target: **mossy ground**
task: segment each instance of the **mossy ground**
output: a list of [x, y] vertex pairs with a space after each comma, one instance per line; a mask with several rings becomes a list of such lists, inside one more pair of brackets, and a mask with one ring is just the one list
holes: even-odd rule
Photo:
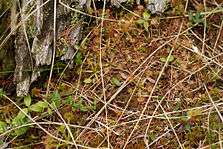
[[[127, 148], [142, 149], [147, 147], [156, 148], [221, 148], [223, 136], [222, 107], [223, 102], [222, 98], [223, 92], [222, 68], [223, 32], [222, 25], [223, 16], [222, 3], [217, 7], [213, 1], [205, 3], [198, 1], [189, 2], [185, 11], [186, 3], [174, 0], [162, 15], [151, 15], [147, 21], [149, 25], [148, 32], [142, 24], [136, 23], [146, 10], [143, 6], [134, 6], [125, 10], [121, 6], [117, 12], [112, 8], [105, 8], [105, 19], [102, 26], [99, 20], [92, 19], [85, 29], [86, 39], [79, 46], [79, 50], [74, 59], [74, 67], [68, 69], [62, 74], [65, 63], [60, 61], [56, 61], [55, 69], [50, 87], [52, 95], [57, 90], [60, 96], [61, 104], [56, 108], [68, 125], [77, 144], [87, 147], [103, 148]], [[32, 124], [22, 136], [16, 136], [11, 133], [12, 127], [8, 127], [5, 134], [0, 136], [3, 144], [9, 142], [9, 147], [16, 148], [32, 148], [39, 149], [45, 148], [49, 149], [58, 148], [76, 148], [72, 143], [72, 138], [57, 112], [46, 109], [42, 113], [34, 112], [29, 113], [32, 118], [56, 138], [42, 131], [36, 124]], [[44, 99], [50, 102], [50, 98], [45, 96], [48, 72], [44, 72], [38, 82], [34, 82], [30, 90], [32, 102], [40, 101]], [[13, 104], [3, 97], [0, 102], [0, 121], [9, 121], [15, 117], [19, 111]], [[25, 107], [22, 99], [18, 99], [6, 90], [14, 85], [10, 79], [2, 81], [4, 90], [21, 108]], [[93, 15], [102, 14], [103, 9], [93, 10]], [[194, 14], [190, 17], [190, 11]], [[69, 97], [71, 101], [67, 102]]]

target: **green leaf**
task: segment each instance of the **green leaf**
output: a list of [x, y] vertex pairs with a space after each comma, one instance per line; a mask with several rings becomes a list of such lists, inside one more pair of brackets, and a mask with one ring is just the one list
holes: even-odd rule
[[0, 89], [0, 98], [2, 98], [5, 94], [4, 90], [1, 88]]
[[48, 107], [48, 104], [47, 103], [42, 101], [38, 101], [38, 102], [34, 104], [29, 107], [29, 110], [36, 112], [43, 112], [44, 109]]
[[121, 83], [116, 77], [112, 77], [111, 81], [113, 85], [117, 86], [121, 86]]
[[138, 19], [140, 20], [137, 20], [138, 25], [139, 24], [142, 24], [146, 21], [142, 19]]
[[95, 111], [97, 107], [97, 101], [95, 99], [91, 106], [92, 110], [94, 110]]
[[7, 128], [7, 124], [5, 122], [1, 121], [0, 122], [0, 133], [4, 133]]
[[75, 111], [79, 109], [81, 112], [85, 112], [89, 110], [88, 109], [82, 102], [82, 99], [80, 99], [77, 103], [73, 103], [72, 106], [72, 110]]
[[[15, 118], [19, 119], [23, 119], [27, 116], [21, 111], [19, 111], [19, 112]], [[24, 108], [26, 109], [22, 109], [27, 115], [28, 113], [28, 108]]]
[[187, 114], [189, 118], [194, 117], [201, 115], [202, 115], [202, 113], [201, 109], [194, 109], [189, 111], [188, 110]]
[[174, 106], [174, 111], [178, 111], [179, 110], [181, 106], [181, 102], [177, 102], [175, 108]]
[[[29, 126], [24, 126], [26, 127], [22, 127], [20, 128], [15, 130], [14, 132], [15, 134], [13, 135], [20, 136], [26, 133], [29, 128]], [[24, 124], [25, 124], [25, 123], [24, 122]]]
[[72, 110], [75, 111], [79, 109], [80, 109], [82, 103], [80, 101], [77, 103], [73, 103], [72, 106]]
[[48, 114], [51, 115], [53, 114], [51, 113], [53, 113], [51, 108], [48, 108], [47, 111]]
[[154, 133], [152, 132], [148, 134], [149, 139], [152, 141], [154, 141], [156, 137]]
[[92, 79], [90, 78], [86, 78], [83, 82], [86, 84], [90, 84], [92, 81]]
[[189, 20], [191, 25], [194, 24], [198, 24], [203, 22], [204, 24], [203, 17], [204, 17], [200, 12], [196, 12], [195, 15], [190, 11], [189, 14]]
[[[13, 118], [11, 123], [13, 127], [14, 126], [15, 127], [23, 125], [27, 123], [28, 121], [28, 119], [25, 114], [21, 111], [20, 111], [15, 118]], [[15, 130], [14, 129], [14, 134], [12, 135], [16, 135], [19, 136], [25, 134], [29, 127], [28, 126], [26, 127], [19, 128]], [[28, 108], [26, 108], [24, 109], [23, 110], [27, 115], [28, 113]]]
[[166, 58], [162, 57], [161, 56], [160, 61], [165, 63], [166, 62]]
[[54, 91], [51, 97], [51, 100], [54, 106], [55, 105], [57, 107], [59, 107], [61, 103], [61, 97], [58, 91], [56, 91], [58, 90]]
[[74, 102], [71, 96], [69, 96], [65, 99], [65, 103], [69, 105], [72, 105]]
[[144, 21], [145, 20], [147, 20], [148, 21], [150, 17], [150, 14], [149, 13], [145, 11], [143, 14]]
[[82, 57], [83, 59], [81, 52], [78, 52], [75, 57], [75, 60], [74, 60], [77, 65], [81, 65], [82, 63]]
[[3, 140], [0, 140], [0, 146], [2, 147], [5, 143]]
[[145, 47], [141, 47], [137, 49], [141, 52], [145, 52], [146, 50], [146, 48]]
[[145, 21], [143, 24], [144, 27], [147, 32], [148, 32], [149, 25], [148, 21]]
[[30, 105], [32, 100], [30, 95], [29, 95], [25, 97], [24, 98], [24, 103], [28, 108]]
[[172, 55], [168, 56], [167, 62], [168, 61], [169, 62], [173, 62], [174, 61], [174, 57], [175, 56]]
[[[12, 126], [16, 127], [26, 124], [28, 121], [28, 119], [26, 118], [21, 119], [15, 118], [12, 120]], [[27, 127], [22, 127], [14, 130], [13, 136], [14, 135], [19, 136], [25, 134], [29, 128], [29, 126], [25, 126]]]
[[195, 23], [201, 23], [203, 21], [203, 17], [200, 12], [198, 12], [196, 13], [194, 19], [195, 17]]
[[87, 112], [88, 110], [88, 108], [82, 104], [81, 104], [79, 108], [81, 112]]
[[64, 133], [64, 132], [66, 129], [64, 125], [60, 125], [57, 129], [57, 131]]
[[166, 61], [169, 62], [173, 62], [175, 58], [173, 57], [175, 56], [171, 55], [166, 58], [162, 57], [161, 56], [160, 61], [165, 63]]
[[187, 123], [185, 126], [185, 130], [189, 130], [188, 131], [191, 129], [191, 126]]

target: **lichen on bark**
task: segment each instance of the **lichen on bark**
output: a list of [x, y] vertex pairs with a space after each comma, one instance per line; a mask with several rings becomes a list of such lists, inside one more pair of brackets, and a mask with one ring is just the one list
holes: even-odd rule
[[[17, 85], [16, 90], [18, 96], [23, 96], [27, 95], [31, 83], [36, 80], [36, 79], [40, 74], [40, 68], [45, 65], [50, 65], [52, 58], [53, 28], [54, 2], [50, 1], [41, 7], [45, 1], [41, 0], [37, 0], [36, 3], [27, 3], [28, 1], [23, 0], [20, 4], [23, 8], [27, 8], [20, 12], [22, 12], [20, 16], [22, 24], [17, 30], [16, 38], [15, 43], [15, 53], [16, 67], [15, 72], [14, 79]], [[71, 59], [75, 49], [73, 46], [78, 42], [80, 38], [79, 38], [81, 30], [81, 26], [79, 25], [75, 28], [71, 26], [73, 22], [71, 22], [71, 11], [68, 9], [60, 5], [57, 5], [57, 14], [56, 18], [57, 26], [56, 31], [58, 36], [68, 28], [72, 29], [71, 30], [68, 36], [71, 40], [68, 44], [69, 46], [68, 50], [64, 52], [64, 54], [61, 59], [66, 60]], [[29, 10], [33, 7], [37, 8], [36, 13], [29, 18], [29, 21], [23, 21], [22, 19], [27, 17]], [[65, 1], [70, 5], [72, 2], [72, 0]]]

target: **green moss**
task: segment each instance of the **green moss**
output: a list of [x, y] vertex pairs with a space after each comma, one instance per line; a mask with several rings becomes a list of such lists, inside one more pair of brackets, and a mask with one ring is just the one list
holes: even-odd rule
[[176, 15], [180, 15], [183, 14], [184, 10], [184, 6], [181, 1], [178, 1], [178, 3], [174, 8], [174, 12]]
[[193, 127], [185, 136], [186, 140], [189, 141], [189, 144], [188, 144], [191, 148], [198, 147], [197, 145], [198, 145], [200, 141], [205, 139], [206, 134], [205, 132], [207, 131], [202, 128], [198, 126], [195, 127]]
[[[212, 100], [215, 101], [219, 100], [221, 97], [221, 92], [219, 88], [215, 87], [214, 87], [210, 89], [209, 93], [211, 97]], [[206, 94], [208, 93], [203, 93], [205, 94], [202, 94], [198, 100], [196, 101], [198, 101], [197, 104], [199, 105], [200, 104], [209, 103], [210, 101], [210, 97]]]
[[208, 145], [209, 144], [211, 144], [218, 141], [218, 134], [214, 133], [215, 132], [210, 131], [207, 136]]
[[221, 94], [219, 89], [215, 87], [216, 88], [212, 88], [209, 93], [210, 93], [211, 96], [214, 101], [216, 100], [220, 100], [218, 99], [221, 98]]
[[12, 1], [10, 0], [1, 0], [0, 5], [0, 14], [1, 14], [7, 10], [7, 9], [11, 7], [12, 3]]
[[209, 125], [210, 129], [216, 130], [223, 129], [223, 123], [220, 123], [220, 121], [219, 117], [217, 113], [215, 113], [211, 115], [209, 121]]

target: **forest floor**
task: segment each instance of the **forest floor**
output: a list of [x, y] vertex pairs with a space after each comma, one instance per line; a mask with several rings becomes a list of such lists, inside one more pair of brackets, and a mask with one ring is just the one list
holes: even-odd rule
[[67, 67], [67, 64], [59, 60], [55, 61], [53, 76], [50, 85], [50, 93], [46, 96], [49, 71], [44, 71], [39, 79], [32, 84], [29, 95], [23, 98], [15, 98], [12, 93], [8, 95], [9, 89], [13, 84], [12, 73], [8, 78], [0, 81], [3, 87], [0, 91], [0, 106], [0, 136], [2, 147], [21, 149], [87, 148], [130, 148], [134, 149], [153, 148], [175, 149], [180, 148], [210, 148], [217, 149], [223, 147], [223, 31], [223, 10], [222, 5], [209, 1], [200, 2], [195, 0], [186, 4], [180, 1], [173, 1], [163, 14], [150, 14], [144, 6], [132, 6], [124, 5], [119, 8], [106, 7], [106, 9], [99, 8], [91, 13], [105, 19], [89, 20], [83, 34], [85, 36], [78, 47], [73, 62], [73, 68]]

